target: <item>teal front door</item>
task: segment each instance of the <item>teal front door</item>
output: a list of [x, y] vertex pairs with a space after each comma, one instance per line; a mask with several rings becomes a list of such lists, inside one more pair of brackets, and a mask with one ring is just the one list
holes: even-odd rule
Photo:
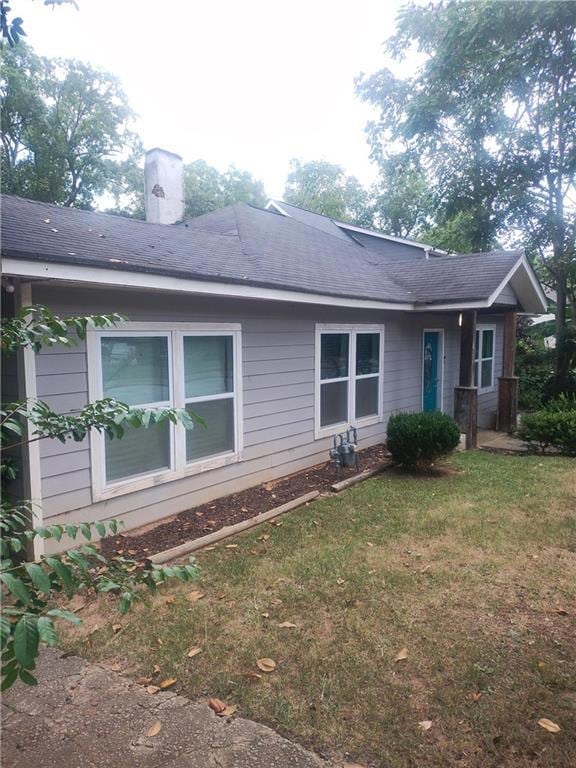
[[441, 373], [442, 365], [440, 356], [441, 352], [441, 331], [425, 331], [423, 343], [423, 411], [430, 411], [441, 410]]

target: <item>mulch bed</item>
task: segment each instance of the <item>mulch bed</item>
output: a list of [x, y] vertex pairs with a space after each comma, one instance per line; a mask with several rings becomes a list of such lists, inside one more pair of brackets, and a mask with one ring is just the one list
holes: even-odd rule
[[[271, 481], [185, 511], [166, 521], [146, 527], [140, 534], [136, 531], [102, 539], [101, 546], [104, 554], [108, 557], [120, 555], [142, 561], [153, 554], [195, 539], [263, 513], [314, 490], [327, 491], [338, 480], [335, 465], [331, 461], [277, 480]], [[359, 451], [359, 471], [373, 468], [387, 459], [389, 455], [382, 444]], [[356, 475], [356, 470], [341, 468], [340, 480]]]

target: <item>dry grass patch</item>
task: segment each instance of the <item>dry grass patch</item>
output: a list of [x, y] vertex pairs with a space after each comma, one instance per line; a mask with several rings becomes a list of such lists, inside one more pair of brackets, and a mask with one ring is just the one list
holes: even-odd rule
[[[96, 659], [111, 660], [135, 676], [176, 677], [178, 690], [193, 698], [214, 696], [239, 706], [240, 714], [260, 720], [324, 754], [388, 768], [451, 766], [497, 768], [566, 768], [576, 764], [576, 463], [571, 460], [504, 456], [476, 453], [457, 456], [452, 475], [422, 480], [406, 475], [386, 473], [334, 498], [323, 499], [284, 518], [282, 526], [268, 525], [236, 539], [237, 549], [220, 548], [200, 555], [201, 581], [197, 587], [175, 585], [122, 619], [122, 630], [114, 634], [110, 626], [118, 618], [101, 602], [101, 627], [89, 636], [81, 633], [70, 638], [70, 646]], [[552, 735], [536, 724], [543, 716], [561, 725], [561, 732]], [[265, 657], [277, 662], [274, 672], [259, 672], [256, 662]], [[188, 597], [194, 587], [206, 593], [196, 602]], [[199, 646], [203, 651], [189, 659], [189, 648]], [[394, 661], [402, 648], [407, 648], [407, 658]], [[418, 724], [431, 720], [428, 731]]]

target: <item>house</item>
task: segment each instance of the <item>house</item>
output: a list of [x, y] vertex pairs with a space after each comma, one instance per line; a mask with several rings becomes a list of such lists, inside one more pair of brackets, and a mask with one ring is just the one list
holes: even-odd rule
[[133, 405], [186, 407], [201, 415], [209, 427], [188, 432], [169, 424], [127, 433], [122, 441], [110, 441], [97, 434], [82, 443], [32, 442], [26, 464], [26, 490], [44, 523], [119, 518], [129, 529], [326, 460], [333, 436], [350, 424], [358, 426], [361, 448], [384, 441], [389, 414], [401, 410], [441, 410], [457, 417], [469, 447], [474, 445], [477, 425], [507, 430], [514, 423], [517, 383], [513, 370], [516, 314], [545, 312], [547, 301], [526, 257], [519, 250], [452, 256], [427, 246], [336, 221], [274, 200], [263, 210], [241, 203], [183, 222], [182, 160], [158, 148], [148, 153], [145, 168], [147, 222], [3, 196], [2, 203], [2, 246], [5, 307], [40, 303], [61, 314], [122, 312], [129, 320], [114, 329], [89, 331], [86, 344], [25, 352], [16, 376], [7, 366], [5, 392], [41, 398], [61, 412], [72, 411], [101, 396], [111, 396]]

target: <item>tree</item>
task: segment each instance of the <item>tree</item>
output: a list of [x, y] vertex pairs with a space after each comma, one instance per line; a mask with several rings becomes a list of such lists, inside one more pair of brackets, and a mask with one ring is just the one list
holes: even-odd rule
[[130, 127], [134, 117], [118, 81], [114, 76], [74, 60], [52, 60], [37, 56], [21, 42], [16, 48], [3, 50], [3, 72], [1, 118], [2, 126], [1, 166], [4, 192], [66, 206], [90, 208], [96, 197], [106, 192], [117, 195], [129, 189], [128, 177], [135, 160], [142, 152], [139, 140]]
[[402, 80], [386, 69], [358, 81], [360, 96], [379, 108], [379, 117], [367, 127], [373, 158], [382, 165], [392, 152], [419, 152], [444, 223], [465, 214], [472, 250], [489, 250], [499, 237], [510, 240], [510, 231], [519, 238], [529, 254], [541, 263], [557, 296], [556, 325], [556, 382], [568, 380], [566, 345], [573, 330], [568, 327], [567, 305], [569, 293], [574, 292], [576, 216], [575, 184], [576, 162], [576, 4], [555, 1], [502, 3], [495, 0], [448, 0], [422, 6], [407, 5], [400, 14], [397, 32], [387, 43], [387, 51], [398, 59], [416, 47], [426, 59], [415, 74]]
[[324, 160], [304, 162], [294, 158], [290, 165], [290, 172], [287, 178], [284, 200], [289, 203], [337, 220], [353, 223], [359, 226], [371, 227], [373, 223], [373, 213], [369, 194], [362, 186], [356, 177], [347, 175], [342, 167]]
[[[27, 545], [37, 537], [59, 541], [66, 535], [74, 539], [79, 535], [90, 541], [95, 532], [103, 537], [118, 530], [118, 521], [70, 523], [66, 525], [32, 526], [33, 505], [26, 501], [11, 501], [7, 489], [9, 481], [15, 479], [16, 470], [9, 454], [30, 442], [47, 438], [80, 441], [94, 428], [112, 439], [121, 439], [126, 427], [144, 428], [168, 420], [191, 429], [199, 419], [183, 409], [150, 410], [131, 407], [109, 398], [89, 404], [75, 415], [59, 415], [42, 401], [25, 401], [2, 405], [0, 412], [0, 433], [2, 452], [1, 472], [3, 491], [0, 512], [0, 577], [2, 604], [0, 622], [2, 690], [8, 689], [19, 677], [24, 683], [35, 685], [37, 680], [32, 676], [41, 642], [54, 646], [58, 639], [55, 622], [57, 618], [81, 624], [76, 614], [54, 605], [55, 594], [63, 593], [70, 597], [80, 589], [117, 595], [120, 612], [125, 613], [139, 596], [141, 587], [153, 589], [172, 577], [185, 581], [195, 578], [197, 571], [192, 561], [185, 566], [145, 567], [135, 561], [118, 556], [107, 560], [93, 544], [86, 544], [61, 555], [48, 555], [35, 562], [25, 560]], [[14, 354], [28, 346], [37, 351], [42, 347], [58, 344], [69, 345], [85, 337], [88, 325], [104, 328], [123, 321], [120, 315], [60, 318], [41, 306], [25, 307], [18, 316], [2, 321], [1, 346], [3, 354]]]
[[433, 215], [433, 202], [426, 174], [416, 157], [408, 153], [388, 157], [380, 166], [380, 178], [374, 188], [373, 194], [375, 199], [374, 212], [374, 220], [376, 228], [388, 234], [404, 238], [419, 238], [430, 226]]
[[219, 208], [238, 202], [248, 203], [262, 208], [267, 200], [264, 187], [261, 181], [255, 179], [249, 172], [238, 169], [234, 166], [230, 166], [224, 173], [220, 173], [217, 169], [209, 165], [203, 160], [197, 160], [184, 166], [185, 214], [190, 217], [199, 216]]

